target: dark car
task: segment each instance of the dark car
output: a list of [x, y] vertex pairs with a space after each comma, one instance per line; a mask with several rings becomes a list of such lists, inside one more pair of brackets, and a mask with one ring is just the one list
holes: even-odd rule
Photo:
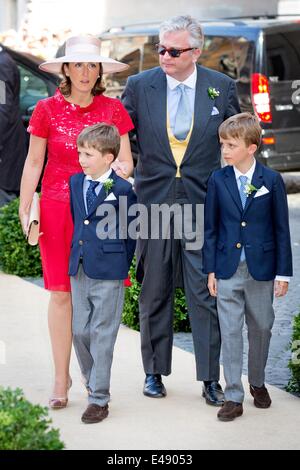
[[[300, 80], [300, 20], [285, 18], [240, 18], [202, 22], [205, 38], [204, 48], [199, 60], [200, 64], [215, 69], [232, 77], [236, 82], [241, 110], [253, 112], [259, 117], [263, 131], [263, 141], [257, 158], [266, 165], [279, 170], [300, 170], [300, 94], [292, 86], [297, 87], [296, 80]], [[129, 73], [134, 74], [158, 65], [158, 56], [154, 46], [158, 41], [158, 24], [130, 26], [106, 32], [101, 35], [103, 53], [131, 65], [129, 71], [114, 74], [107, 77], [107, 94], [120, 97]]]
[[16, 63], [20, 72], [20, 109], [24, 125], [27, 126], [34, 107], [39, 100], [53, 95], [57, 86], [59, 80], [57, 75], [46, 73], [38, 68], [39, 64], [43, 62], [43, 60], [29, 53], [16, 51], [1, 45], [2, 48], [9, 53]]

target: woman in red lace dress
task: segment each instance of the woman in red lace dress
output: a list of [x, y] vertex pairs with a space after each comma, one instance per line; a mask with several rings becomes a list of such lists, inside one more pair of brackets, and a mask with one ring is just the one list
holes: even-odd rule
[[133, 127], [131, 119], [119, 100], [106, 97], [102, 94], [105, 89], [102, 85], [102, 73], [125, 70], [126, 65], [100, 55], [100, 40], [92, 37], [74, 37], [66, 41], [66, 56], [40, 64], [42, 69], [49, 72], [61, 72], [64, 78], [54, 96], [38, 102], [27, 129], [31, 133], [29, 150], [22, 177], [19, 214], [24, 233], [28, 232], [28, 216], [30, 204], [41, 175], [47, 148], [48, 157], [42, 182], [41, 211], [41, 234], [39, 242], [41, 254], [45, 288], [50, 291], [49, 315], [49, 326], [55, 369], [55, 382], [52, 396], [49, 402], [51, 408], [64, 408], [68, 401], [67, 394], [71, 384], [69, 368], [72, 338], [71, 325], [71, 305], [70, 282], [68, 274], [68, 265], [73, 225], [69, 205], [69, 179], [71, 175], [82, 171], [78, 161], [76, 141], [78, 135], [84, 127], [100, 122], [115, 124], [121, 134], [121, 147], [117, 162], [114, 168], [119, 176], [128, 177], [133, 169], [128, 133]]

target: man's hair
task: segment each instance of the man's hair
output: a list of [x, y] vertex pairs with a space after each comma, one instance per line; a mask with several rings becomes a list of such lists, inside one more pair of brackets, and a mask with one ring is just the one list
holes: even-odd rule
[[165, 33], [181, 31], [185, 30], [189, 32], [190, 37], [189, 41], [191, 47], [202, 49], [204, 41], [204, 37], [202, 27], [199, 21], [189, 15], [185, 15], [183, 16], [175, 16], [170, 19], [165, 21], [160, 25], [159, 30], [159, 36], [161, 40]]
[[81, 147], [88, 147], [93, 148], [100, 152], [104, 154], [111, 153], [114, 157], [114, 161], [117, 157], [120, 149], [120, 135], [117, 128], [113, 125], [108, 124], [104, 123], [99, 123], [92, 126], [86, 127], [79, 135], [77, 139], [77, 145]]
[[262, 130], [258, 118], [254, 115], [248, 112], [244, 112], [232, 116], [227, 119], [220, 125], [219, 130], [219, 137], [225, 139], [232, 138], [236, 139], [240, 139], [244, 141], [247, 147], [252, 144], [256, 144], [259, 148], [261, 142], [261, 138]]

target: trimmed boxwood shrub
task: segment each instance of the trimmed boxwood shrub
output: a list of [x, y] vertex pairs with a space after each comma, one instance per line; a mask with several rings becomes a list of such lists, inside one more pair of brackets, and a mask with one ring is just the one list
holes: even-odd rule
[[300, 313], [294, 317], [293, 322], [293, 329], [291, 343], [292, 358], [290, 360], [288, 366], [291, 371], [292, 375], [287, 387], [287, 391], [294, 392], [300, 395]]
[[33, 247], [28, 244], [23, 234], [18, 216], [19, 198], [12, 201], [0, 209], [0, 268], [6, 273], [26, 277], [42, 277], [42, 272], [39, 248], [38, 246]]
[[22, 389], [13, 390], [9, 388], [5, 389], [1, 387], [0, 390], [0, 450], [62, 450], [65, 446], [59, 436], [59, 430], [48, 427], [52, 422], [48, 415], [48, 409], [38, 405], [34, 405], [25, 399]]
[[[135, 260], [134, 258], [130, 271], [131, 286], [126, 288], [125, 293], [125, 300], [122, 319], [122, 322], [133, 329], [139, 331], [139, 311], [138, 302], [141, 286], [137, 281], [135, 277]], [[191, 332], [188, 318], [185, 297], [184, 293], [182, 289], [176, 289], [174, 304], [174, 319], [173, 326], [175, 332]]]

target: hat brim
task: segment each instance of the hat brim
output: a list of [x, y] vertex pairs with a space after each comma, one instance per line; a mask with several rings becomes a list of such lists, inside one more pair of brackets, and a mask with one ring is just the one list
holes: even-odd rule
[[57, 74], [61, 73], [61, 68], [63, 63], [88, 62], [101, 63], [103, 67], [103, 73], [113, 73], [123, 71], [129, 68], [129, 65], [123, 63], [107, 57], [96, 55], [91, 55], [83, 54], [82, 57], [79, 53], [75, 55], [68, 55], [53, 59], [47, 61], [40, 64], [39, 68], [44, 71]]

